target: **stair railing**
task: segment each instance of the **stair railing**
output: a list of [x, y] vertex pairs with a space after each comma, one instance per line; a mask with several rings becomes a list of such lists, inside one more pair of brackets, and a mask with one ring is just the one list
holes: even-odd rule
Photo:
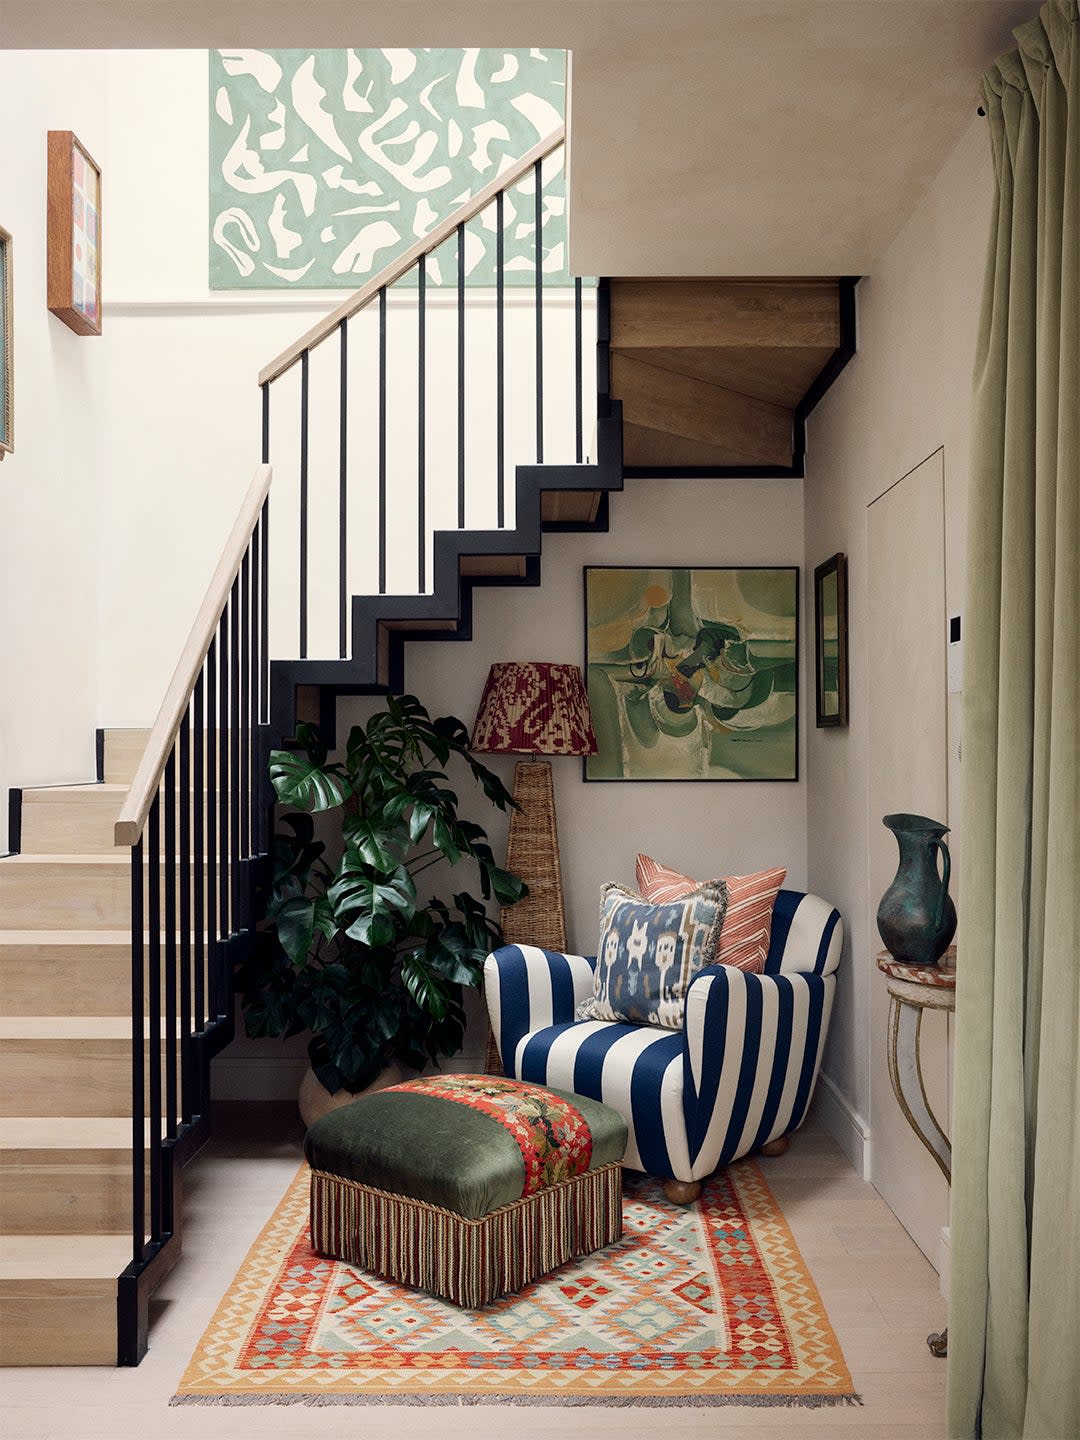
[[136, 1365], [146, 1350], [149, 1293], [178, 1255], [175, 1185], [180, 1166], [206, 1137], [210, 1057], [232, 1038], [231, 971], [253, 925], [253, 861], [268, 848], [269, 813], [263, 784], [265, 727], [268, 715], [269, 513], [270, 466], [258, 468], [230, 533], [170, 683], [114, 828], [115, 844], [131, 848], [132, 1261], [118, 1281], [119, 1364]]
[[[573, 340], [545, 332], [545, 219], [545, 167], [565, 144], [562, 125], [425, 234], [261, 370], [263, 460], [269, 461], [272, 409], [277, 474], [297, 472], [296, 561], [289, 563], [296, 580], [298, 631], [280, 638], [274, 652], [330, 660], [329, 591], [336, 578], [336, 653], [348, 658], [350, 592], [425, 594], [429, 588], [431, 539], [436, 528], [465, 529], [483, 509], [485, 522], [470, 528], [502, 529], [511, 523], [515, 463], [583, 462], [585, 433], [583, 288], [580, 277], [573, 284]], [[469, 333], [466, 302], [467, 226], [475, 220], [494, 235], [494, 333], [481, 340], [476, 323]], [[507, 303], [506, 224], [516, 224], [518, 236], [533, 233], [529, 288], [515, 292], [534, 310], [530, 337], [517, 322], [518, 301]], [[353, 504], [364, 513], [350, 516], [350, 474], [357, 445], [363, 443], [372, 474]], [[507, 455], [509, 410], [518, 432], [527, 406], [531, 453]], [[433, 297], [428, 268], [445, 263], [437, 251], [450, 246], [449, 271], [457, 283]], [[400, 324], [389, 299], [391, 286], [415, 283], [415, 294]], [[437, 511], [456, 471], [456, 524], [440, 527]], [[429, 320], [447, 304], [456, 310], [455, 345], [439, 323], [437, 337]], [[349, 584], [354, 539], [364, 553], [362, 585]], [[315, 359], [318, 348], [338, 336], [336, 376], [328, 359]], [[431, 401], [445, 399], [438, 422], [445, 438], [432, 440]], [[350, 322], [371, 307], [372, 314], [350, 348]], [[545, 371], [551, 390], [558, 381], [554, 418], [545, 411]], [[323, 623], [310, 622], [314, 571]], [[442, 465], [449, 484], [432, 490], [432, 465]], [[470, 426], [467, 407], [482, 403], [484, 424]], [[366, 416], [357, 407], [356, 377], [359, 372], [364, 398], [371, 397]], [[455, 424], [442, 423], [456, 400]], [[558, 426], [558, 455], [551, 440]]]

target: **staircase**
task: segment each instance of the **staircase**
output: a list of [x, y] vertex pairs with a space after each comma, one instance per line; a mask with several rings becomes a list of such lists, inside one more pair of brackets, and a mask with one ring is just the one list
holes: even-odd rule
[[23, 790], [12, 797], [13, 840], [22, 850], [0, 863], [0, 914], [6, 927], [0, 934], [0, 992], [5, 1000], [0, 1035], [0, 1296], [4, 1361], [9, 1364], [115, 1364], [117, 1353], [117, 1279], [130, 1261], [132, 1209], [130, 857], [113, 845], [113, 828], [147, 737], [146, 730], [104, 732], [100, 783]]
[[[0, 1354], [6, 1364], [137, 1364], [148, 1344], [148, 1296], [180, 1254], [182, 1166], [209, 1136], [209, 1062], [233, 1034], [231, 975], [254, 935], [256, 882], [270, 846], [266, 750], [291, 741], [298, 718], [317, 718], [333, 744], [338, 696], [400, 691], [408, 640], [470, 640], [475, 587], [539, 585], [545, 536], [561, 531], [607, 530], [609, 498], [630, 474], [800, 474], [804, 416], [852, 351], [853, 295], [849, 281], [603, 281], [552, 301], [543, 284], [542, 171], [564, 144], [557, 131], [262, 370], [262, 464], [244, 501], [153, 728], [104, 734], [98, 783], [14, 792], [11, 855], [0, 860], [0, 991], [6, 998], [0, 1032]], [[531, 179], [535, 201], [535, 285], [526, 308], [506, 298], [499, 240], [493, 303], [484, 315], [465, 301], [465, 227], [485, 223], [501, 236]], [[458, 273], [452, 320], [427, 297], [427, 259], [444, 245], [443, 273]], [[596, 387], [585, 385], [586, 327], [595, 315]], [[403, 384], [399, 329], [405, 313], [410, 384]], [[391, 290], [402, 279], [416, 282], [407, 308]], [[273, 458], [275, 532], [271, 546], [268, 507]]]

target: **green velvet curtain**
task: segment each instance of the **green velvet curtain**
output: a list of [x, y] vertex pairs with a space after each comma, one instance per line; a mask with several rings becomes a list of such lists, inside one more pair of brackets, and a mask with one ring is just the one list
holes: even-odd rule
[[1015, 33], [1020, 49], [1002, 57], [984, 78], [983, 93], [992, 142], [997, 188], [976, 366], [965, 638], [962, 897], [954, 1098], [953, 1253], [949, 1338], [949, 1433], [953, 1440], [1074, 1440], [1080, 1436], [1080, 561], [1080, 16], [1076, 0], [1052, 0]]

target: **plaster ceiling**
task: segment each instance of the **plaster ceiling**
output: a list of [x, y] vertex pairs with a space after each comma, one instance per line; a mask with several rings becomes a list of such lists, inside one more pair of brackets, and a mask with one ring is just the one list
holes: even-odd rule
[[756, 275], [869, 274], [976, 113], [978, 77], [992, 58], [1012, 45], [1011, 28], [1037, 12], [1034, 0], [544, 0], [183, 0], [0, 0], [0, 43], [6, 48], [91, 48], [281, 46], [541, 45], [572, 50], [570, 189], [572, 267], [581, 273], [612, 275]]

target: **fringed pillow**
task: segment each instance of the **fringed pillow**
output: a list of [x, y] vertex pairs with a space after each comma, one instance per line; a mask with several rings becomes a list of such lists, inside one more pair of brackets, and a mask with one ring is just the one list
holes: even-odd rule
[[577, 1018], [656, 1025], [674, 1029], [682, 1028], [686, 993], [695, 974], [714, 958], [728, 900], [726, 884], [721, 881], [704, 883], [676, 901], [653, 905], [633, 891], [613, 882], [602, 886], [600, 914], [601, 927], [593, 996], [578, 1007]]
[[[731, 876], [724, 879], [728, 894], [728, 902], [716, 953], [713, 961], [752, 973], [762, 973], [770, 945], [772, 916], [777, 894], [786, 877], [786, 868], [779, 867], [743, 876]], [[637, 885], [643, 897], [654, 903], [675, 901], [697, 889], [700, 882], [662, 865], [650, 857], [639, 852], [636, 863]]]

